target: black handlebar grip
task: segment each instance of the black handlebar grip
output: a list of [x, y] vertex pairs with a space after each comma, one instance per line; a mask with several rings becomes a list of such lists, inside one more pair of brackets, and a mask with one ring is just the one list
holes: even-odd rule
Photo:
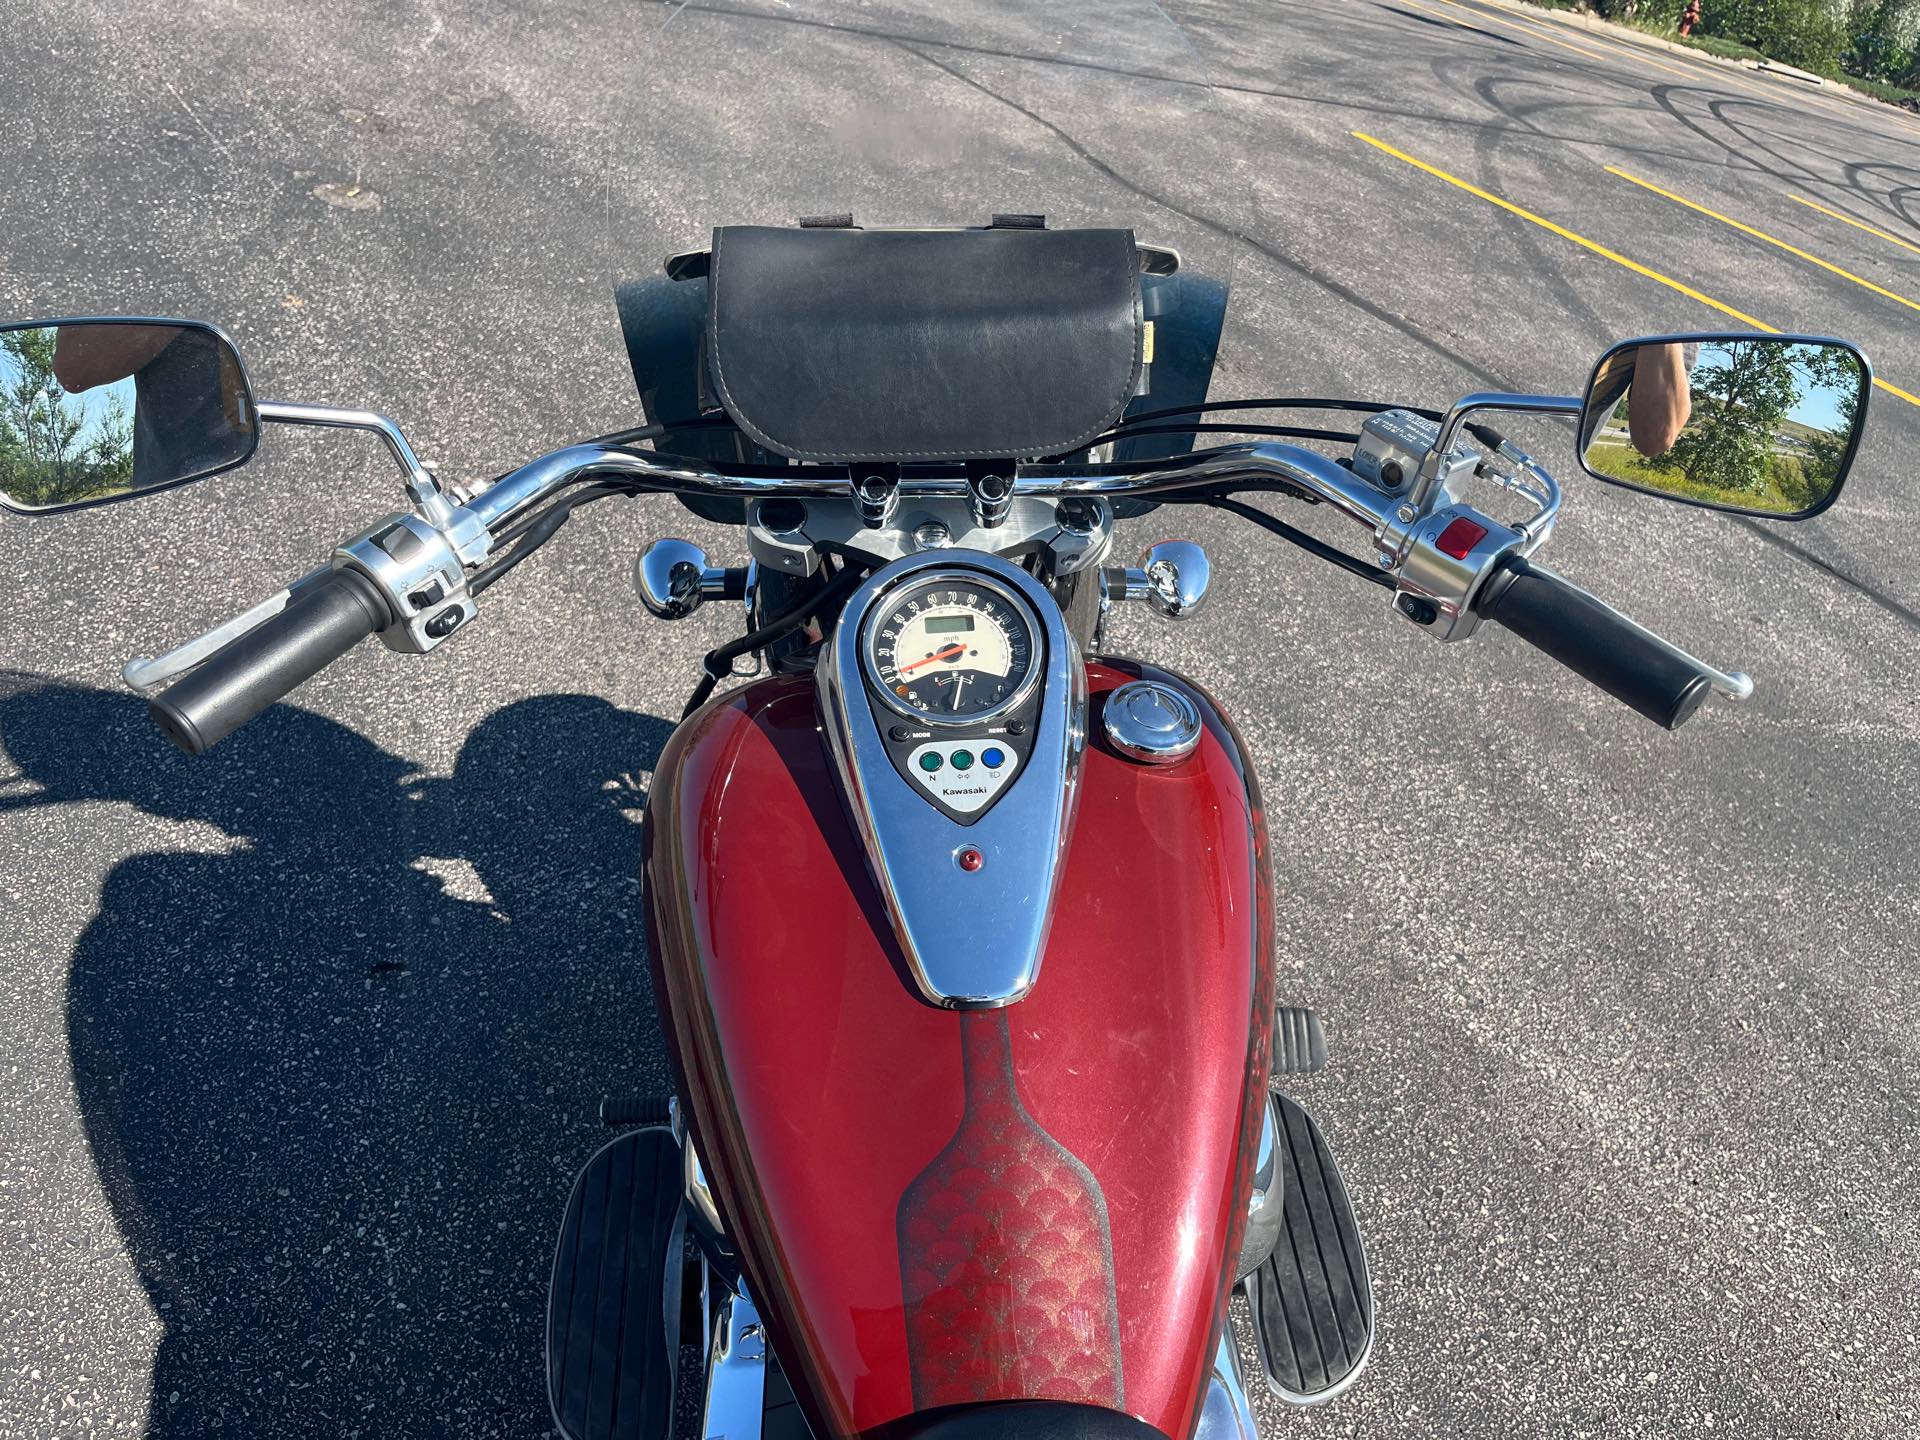
[[190, 754], [201, 754], [390, 622], [386, 600], [370, 580], [354, 571], [336, 570], [321, 579], [277, 614], [217, 650], [201, 666], [152, 699], [149, 713], [171, 741]]
[[1673, 731], [1693, 715], [1711, 692], [1711, 678], [1696, 662], [1671, 645], [1630, 622], [1589, 593], [1518, 555], [1509, 555], [1483, 586], [1474, 604], [1479, 614], [1504, 626], [1650, 720]]

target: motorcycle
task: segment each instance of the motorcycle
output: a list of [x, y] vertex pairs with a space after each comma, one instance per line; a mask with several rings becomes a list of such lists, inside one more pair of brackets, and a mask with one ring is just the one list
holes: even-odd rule
[[[125, 671], [169, 740], [200, 754], [369, 638], [420, 656], [476, 627], [482, 599], [589, 502], [661, 494], [739, 532], [747, 562], [721, 567], [688, 540], [658, 539], [638, 556], [633, 583], [650, 615], [678, 621], [717, 599], [744, 607], [744, 632], [713, 650], [652, 780], [643, 832], [648, 957], [675, 1080], [672, 1095], [609, 1098], [601, 1117], [618, 1132], [581, 1169], [558, 1229], [546, 1335], [549, 1406], [567, 1440], [671, 1433], [685, 1342], [702, 1348], [705, 1435], [1253, 1437], [1256, 1419], [1228, 1305], [1243, 1295], [1265, 1390], [1295, 1406], [1332, 1400], [1367, 1364], [1376, 1324], [1364, 1242], [1342, 1174], [1290, 1082], [1326, 1064], [1318, 1016], [1275, 997], [1272, 879], [1254, 757], [1218, 704], [1190, 678], [1106, 651], [1106, 618], [1124, 604], [1183, 621], [1205, 605], [1212, 567], [1197, 544], [1162, 539], [1119, 564], [1119, 526], [1195, 504], [1240, 518], [1382, 592], [1385, 612], [1444, 644], [1500, 626], [1668, 730], [1753, 682], [1694, 658], [1537, 562], [1564, 500], [1549, 468], [1488, 422], [1500, 414], [1572, 418], [1587, 473], [1674, 502], [1786, 520], [1819, 513], [1837, 498], [1865, 424], [1872, 370], [1855, 346], [1825, 337], [1705, 333], [1635, 337], [1603, 352], [1582, 395], [1470, 393], [1441, 410], [1347, 397], [1209, 398], [1228, 285], [1192, 262], [1206, 246], [1139, 237], [1123, 212], [1166, 208], [1122, 185], [1075, 191], [1108, 165], [1010, 179], [1061, 203], [956, 222], [948, 196], [903, 227], [863, 226], [846, 212], [789, 225], [729, 225], [618, 292], [645, 423], [547, 453], [482, 485], [445, 486], [382, 414], [258, 399], [230, 337], [205, 321], [111, 317], [20, 322], [0, 329], [0, 391], [28, 397], [0, 436], [0, 504], [40, 516], [158, 493], [247, 463], [270, 422], [373, 432], [401, 470], [409, 504], [338, 544], [322, 565], [226, 623]], [[676, 12], [671, 42], [683, 60], [757, 22], [821, 42], [792, 73], [850, 54], [907, 52], [1057, 128], [1072, 114], [1128, 114], [1154, 129], [1206, 110], [1210, 88], [1157, 8], [956, 9], [854, 28], [830, 6]], [[1000, 143], [965, 94], [924, 103], [905, 142], [867, 114], [849, 190], [915, 196], [929, 140]], [[1363, 546], [1356, 554], [1251, 503], [1252, 496], [1319, 506]], [[1238, 418], [1300, 409], [1361, 417], [1356, 432]], [[783, 131], [758, 158], [777, 177], [781, 145], [818, 143]]]

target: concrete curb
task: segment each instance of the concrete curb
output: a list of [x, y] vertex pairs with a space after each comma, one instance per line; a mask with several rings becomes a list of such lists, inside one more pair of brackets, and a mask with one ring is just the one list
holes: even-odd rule
[[1580, 29], [1648, 49], [1677, 54], [1703, 63], [1737, 69], [1750, 74], [1769, 73], [1817, 85], [1840, 98], [1890, 110], [1910, 119], [1915, 113], [1840, 82], [1773, 61], [1738, 60], [1720, 56], [1626, 26], [1621, 26], [1584, 12], [1550, 8], [1514, 0], [1480, 0], [1489, 7], [1528, 17], [1550, 20], [1566, 28]]
[[1720, 56], [1627, 26], [1621, 26], [1589, 13], [1522, 3], [1512, 0], [1481, 0], [1485, 4], [1520, 15], [1550, 20], [1567, 28], [1577, 28], [1647, 49], [1665, 51], [1710, 64], [1750, 71], [1759, 67], [1758, 63]]
[[1825, 77], [1774, 61], [1770, 60], [1753, 65], [1754, 69], [1783, 75], [1818, 86], [1823, 86], [1827, 83]]

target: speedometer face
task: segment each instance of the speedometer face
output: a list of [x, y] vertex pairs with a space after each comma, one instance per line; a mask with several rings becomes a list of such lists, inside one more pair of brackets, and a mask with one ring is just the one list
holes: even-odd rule
[[996, 583], [969, 572], [955, 571], [920, 577], [884, 599], [871, 629], [867, 655], [871, 682], [890, 706], [914, 717], [935, 724], [975, 723], [1002, 713], [1023, 699], [1035, 674], [1036, 627], [1025, 605]]

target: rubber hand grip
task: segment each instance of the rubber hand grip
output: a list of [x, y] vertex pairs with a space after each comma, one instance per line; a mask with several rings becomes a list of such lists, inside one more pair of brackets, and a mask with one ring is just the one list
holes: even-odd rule
[[1487, 580], [1474, 604], [1484, 618], [1494, 620], [1658, 725], [1673, 731], [1691, 717], [1711, 692], [1711, 676], [1683, 652], [1619, 615], [1595, 596], [1514, 554]]
[[335, 570], [296, 597], [284, 610], [227, 644], [149, 703], [150, 714], [171, 741], [190, 754], [201, 754], [390, 622], [386, 601], [372, 583], [355, 571]]

